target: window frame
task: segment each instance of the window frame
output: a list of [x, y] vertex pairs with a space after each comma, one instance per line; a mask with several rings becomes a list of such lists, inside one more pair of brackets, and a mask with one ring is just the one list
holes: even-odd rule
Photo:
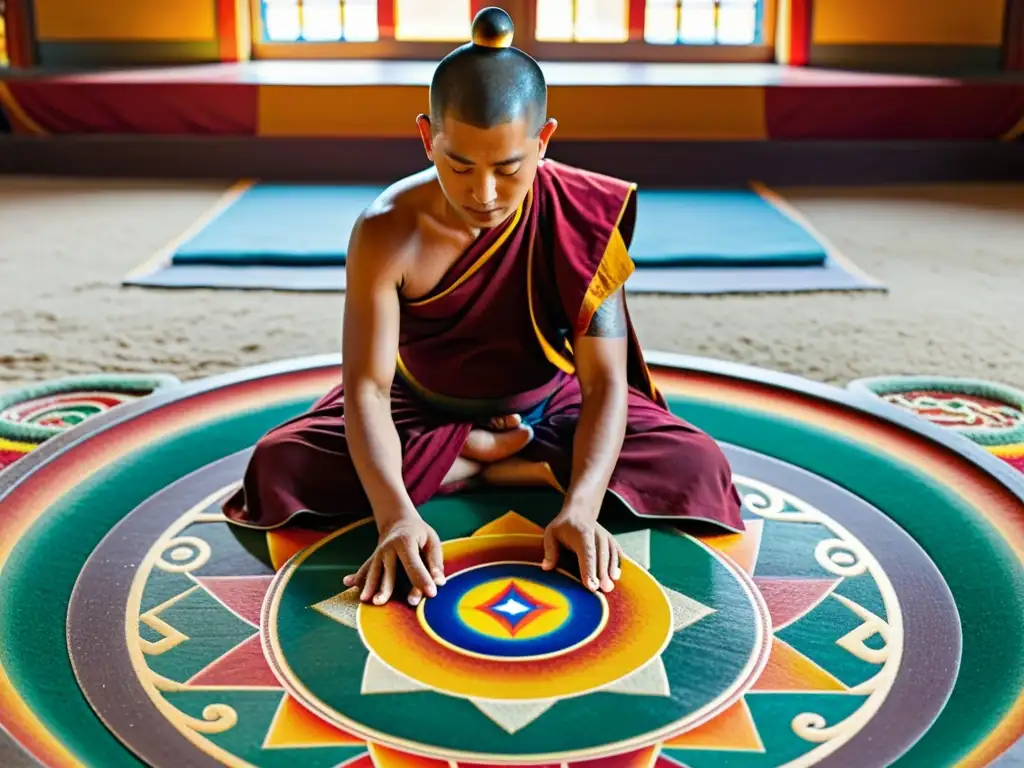
[[[536, 41], [534, 34], [536, 19], [536, 0], [493, 0], [486, 4], [504, 7], [518, 23], [514, 45], [540, 61], [703, 63], [775, 63], [775, 42], [779, 0], [763, 0], [762, 22], [763, 26], [760, 42], [750, 45], [735, 45], [651, 44], [642, 40], [632, 39], [621, 43]], [[464, 41], [405, 41], [389, 38], [371, 42], [269, 42], [264, 40], [262, 0], [249, 0], [251, 18], [252, 56], [253, 60], [312, 60], [337, 59], [439, 60]]]

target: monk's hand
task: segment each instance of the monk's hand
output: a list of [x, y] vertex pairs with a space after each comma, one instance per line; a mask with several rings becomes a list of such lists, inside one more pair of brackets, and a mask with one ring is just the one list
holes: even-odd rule
[[417, 606], [424, 596], [433, 597], [437, 595], [437, 586], [445, 584], [442, 548], [438, 534], [417, 514], [407, 514], [381, 526], [377, 548], [371, 556], [356, 573], [345, 577], [342, 582], [349, 587], [361, 587], [360, 600], [382, 606], [390, 600], [395, 590], [400, 562], [410, 580], [412, 587], [407, 598], [410, 605]]
[[597, 522], [597, 515], [589, 510], [576, 510], [569, 508], [559, 513], [545, 529], [544, 538], [544, 559], [541, 566], [545, 570], [553, 570], [558, 562], [560, 545], [575, 553], [578, 560], [582, 584], [591, 590], [609, 592], [614, 589], [614, 584], [621, 576], [621, 561], [623, 554], [619, 544], [607, 530]]

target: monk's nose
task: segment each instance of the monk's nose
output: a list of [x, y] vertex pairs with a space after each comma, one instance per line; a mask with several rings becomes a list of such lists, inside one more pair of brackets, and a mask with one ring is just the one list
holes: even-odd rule
[[495, 202], [497, 197], [496, 180], [491, 174], [485, 174], [474, 180], [474, 184], [471, 193], [475, 202], [483, 206], [488, 206]]

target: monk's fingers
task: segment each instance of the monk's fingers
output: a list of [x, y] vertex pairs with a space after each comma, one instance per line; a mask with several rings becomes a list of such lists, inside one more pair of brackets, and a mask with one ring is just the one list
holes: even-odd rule
[[612, 551], [611, 578], [616, 581], [620, 579], [622, 574], [621, 563], [622, 565], [623, 552], [620, 544], [614, 537], [609, 535]]
[[414, 587], [410, 591], [407, 599], [410, 606], [416, 606], [422, 601], [423, 593], [419, 589]]
[[610, 572], [612, 557], [612, 546], [610, 541], [610, 537], [605, 531], [599, 531], [596, 536], [597, 560], [597, 577], [600, 583], [600, 587], [602, 591], [609, 592], [614, 589], [614, 583], [611, 578]]
[[381, 582], [373, 601], [376, 605], [382, 605], [388, 602], [393, 593], [395, 585], [397, 572], [397, 556], [392, 548], [388, 548], [383, 555], [382, 559], [382, 573]]
[[580, 551], [577, 553], [582, 581], [591, 591], [596, 591], [600, 585], [597, 575], [597, 547], [596, 536], [592, 533], [584, 533], [581, 538]]
[[350, 587], [355, 586], [361, 586], [365, 582], [366, 576], [376, 554], [376, 553], [366, 560], [356, 573], [347, 576], [343, 578], [343, 584]]
[[413, 586], [427, 596], [432, 597], [436, 596], [436, 586], [421, 558], [419, 548], [413, 540], [404, 538], [396, 544], [398, 555], [401, 559], [406, 572]]
[[551, 570], [555, 568], [559, 559], [559, 543], [551, 527], [550, 526], [545, 529], [543, 540], [544, 555], [542, 563], [542, 569], [547, 570]]
[[371, 559], [370, 565], [363, 587], [360, 597], [360, 601], [369, 601], [377, 590], [380, 582], [382, 567], [382, 557], [380, 552], [376, 552]]
[[428, 538], [426, 548], [426, 563], [435, 584], [442, 585], [445, 583], [445, 579], [442, 546], [439, 538], [435, 531], [431, 528], [428, 534]]

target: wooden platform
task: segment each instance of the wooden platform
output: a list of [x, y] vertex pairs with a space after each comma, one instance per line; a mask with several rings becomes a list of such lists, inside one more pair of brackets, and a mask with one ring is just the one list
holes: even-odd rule
[[[550, 112], [560, 120], [559, 138], [579, 140], [762, 140], [770, 139], [929, 140], [997, 139], [1013, 129], [1024, 116], [1024, 79], [953, 79], [886, 75], [764, 65], [713, 65], [544, 62], [550, 86]], [[255, 135], [269, 137], [395, 138], [412, 136], [414, 115], [425, 109], [433, 62], [358, 61], [264, 61], [247, 63], [67, 74], [32, 74], [8, 79], [5, 105], [13, 122], [27, 132], [188, 135]]]
[[[545, 62], [551, 114], [558, 118], [557, 151], [560, 158], [649, 183], [741, 183], [753, 176], [775, 183], [850, 183], [854, 178], [872, 182], [1022, 177], [1019, 145], [1005, 146], [1024, 134], [1024, 77], [961, 79], [876, 74], [752, 64], [694, 64]], [[0, 145], [0, 172], [85, 172], [83, 168], [136, 175], [257, 175], [267, 178], [385, 179], [420, 168], [425, 161], [415, 133], [414, 117], [426, 109], [433, 62], [353, 61], [272, 61], [95, 72], [9, 72], [0, 84], [0, 103], [18, 139]]]

